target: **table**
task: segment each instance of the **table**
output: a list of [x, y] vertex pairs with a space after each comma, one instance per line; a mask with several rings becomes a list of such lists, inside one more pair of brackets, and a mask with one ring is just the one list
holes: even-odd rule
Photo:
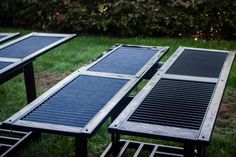
[[33, 66], [33, 62], [36, 58], [45, 53], [49, 50], [61, 44], [66, 41], [75, 37], [75, 34], [60, 34], [40, 33], [34, 32], [29, 34], [12, 41], [0, 46], [0, 84], [4, 83], [5, 82], [19, 74], [19, 73], [24, 72], [27, 97], [28, 102], [30, 102], [36, 98], [36, 95], [35, 84]]
[[[75, 34], [60, 34], [38, 33], [34, 32], [0, 46], [0, 85], [22, 72], [24, 73], [27, 98], [28, 103], [32, 102], [37, 97], [36, 94], [34, 74], [33, 66], [33, 62], [36, 58], [45, 53], [49, 50], [75, 37]], [[24, 143], [36, 135], [35, 133], [31, 132], [24, 132], [16, 130], [9, 129], [8, 127], [3, 127], [0, 122], [0, 156], [3, 157], [7, 156], [20, 147]], [[9, 35], [8, 37], [18, 34], [3, 34], [5, 35]], [[3, 39], [7, 39], [7, 37], [3, 37], [0, 41]]]

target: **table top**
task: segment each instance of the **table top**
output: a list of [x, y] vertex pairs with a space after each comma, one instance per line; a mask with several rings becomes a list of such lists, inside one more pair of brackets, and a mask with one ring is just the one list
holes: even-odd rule
[[29, 34], [9, 42], [0, 46], [0, 76], [2, 77], [7, 73], [11, 72], [11, 70], [14, 70], [20, 67], [26, 63], [31, 61], [40, 55], [55, 47], [64, 42], [74, 37], [76, 35], [74, 34], [65, 34], [45, 33], [40, 33], [34, 32]]

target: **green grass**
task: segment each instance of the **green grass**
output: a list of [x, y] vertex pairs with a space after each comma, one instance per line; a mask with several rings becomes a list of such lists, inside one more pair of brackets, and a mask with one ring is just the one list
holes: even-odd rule
[[[228, 50], [236, 50], [236, 41], [195, 41], [192, 39], [181, 39], [159, 38], [116, 38], [104, 36], [78, 36], [72, 40], [52, 50], [40, 57], [34, 62], [35, 70], [35, 75], [39, 77], [46, 73], [48, 73], [55, 77], [70, 73], [82, 66], [86, 64], [91, 60], [115, 44], [119, 43], [126, 44], [153, 45], [169, 46], [171, 48], [163, 60], [165, 60], [180, 46], [184, 46], [204, 48]], [[47, 134], [43, 134], [40, 142], [33, 141], [18, 152], [16, 156], [25, 157], [37, 157], [41, 156], [54, 157], [74, 156], [74, 139], [69, 137]], [[10, 80], [0, 86], [0, 120], [2, 121], [16, 112], [26, 105], [26, 99], [23, 75], [20, 75]], [[210, 145], [207, 150], [207, 156], [211, 157], [220, 156], [232, 157], [236, 156], [236, 127], [229, 122], [225, 126], [224, 123], [217, 122], [217, 126], [225, 128], [214, 132], [211, 144]], [[109, 119], [95, 135], [92, 139], [89, 140], [89, 156], [98, 156], [103, 151], [110, 140], [110, 136], [107, 132], [107, 128], [109, 125]], [[224, 97], [224, 102], [236, 102], [236, 63], [234, 63], [233, 67], [227, 87], [226, 93]], [[49, 85], [41, 86], [40, 82], [36, 82], [38, 95], [42, 94], [46, 90], [53, 84], [49, 82]], [[9, 29], [0, 28], [0, 32], [16, 32], [18, 31], [24, 34], [31, 32], [31, 30], [14, 29], [9, 28]], [[50, 79], [46, 77], [43, 81], [47, 82]], [[149, 142], [154, 140], [145, 139], [141, 139]], [[55, 78], [49, 78], [52, 79], [57, 79]]]

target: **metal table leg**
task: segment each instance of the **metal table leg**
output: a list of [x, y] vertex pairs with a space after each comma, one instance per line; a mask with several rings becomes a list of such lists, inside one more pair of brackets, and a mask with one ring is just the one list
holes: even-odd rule
[[75, 151], [76, 157], [86, 157], [88, 156], [87, 151], [88, 151], [87, 148], [87, 138], [85, 137], [78, 136], [76, 137], [75, 138]]
[[205, 157], [205, 145], [198, 145], [197, 148], [197, 157]]
[[192, 143], [186, 142], [188, 143], [184, 143], [184, 157], [194, 157], [194, 145]]
[[114, 157], [116, 157], [119, 152], [119, 146], [118, 146], [120, 139], [120, 134], [114, 133], [113, 132], [111, 136], [112, 144], [112, 153]]
[[29, 103], [36, 99], [37, 96], [36, 95], [35, 80], [34, 76], [33, 63], [31, 62], [29, 63], [28, 64], [24, 66], [24, 70], [25, 84], [26, 88], [27, 98], [28, 103]]

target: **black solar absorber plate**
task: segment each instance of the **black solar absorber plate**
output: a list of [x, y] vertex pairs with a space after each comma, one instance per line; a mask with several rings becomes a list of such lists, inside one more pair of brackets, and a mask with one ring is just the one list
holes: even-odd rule
[[167, 72], [167, 73], [171, 74], [188, 75], [194, 76], [209, 77], [219, 77], [222, 67], [227, 56], [227, 53], [218, 52], [214, 51], [202, 51], [200, 54], [199, 50], [193, 50], [185, 49], [184, 51], [175, 62]]
[[18, 58], [23, 58], [45, 47], [63, 38], [63, 37], [42, 36], [41, 36], [31, 36], [25, 39], [10, 45], [2, 49], [0, 49], [0, 57]]
[[215, 83], [208, 83], [185, 81], [177, 80], [161, 79], [154, 87], [148, 95], [140, 105], [131, 116], [128, 120], [130, 121], [161, 125], [169, 126], [174, 127], [178, 127], [198, 130], [200, 127], [206, 111], [215, 87]]
[[70, 83], [55, 94], [23, 118], [21, 119], [24, 120], [56, 124], [80, 127], [84, 127], [95, 115], [128, 81], [129, 80], [124, 79], [109, 78], [92, 76], [81, 75], [75, 79]]
[[0, 39], [4, 38], [5, 37], [7, 36], [1, 35], [0, 34]]
[[6, 67], [11, 64], [13, 63], [11, 62], [1, 62], [0, 60], [0, 70]]
[[158, 51], [150, 48], [138, 47], [133, 47], [123, 46], [121, 47], [120, 47], [89, 69], [91, 71], [96, 71], [103, 72], [114, 73], [123, 74], [134, 75], [151, 59], [157, 52]]

